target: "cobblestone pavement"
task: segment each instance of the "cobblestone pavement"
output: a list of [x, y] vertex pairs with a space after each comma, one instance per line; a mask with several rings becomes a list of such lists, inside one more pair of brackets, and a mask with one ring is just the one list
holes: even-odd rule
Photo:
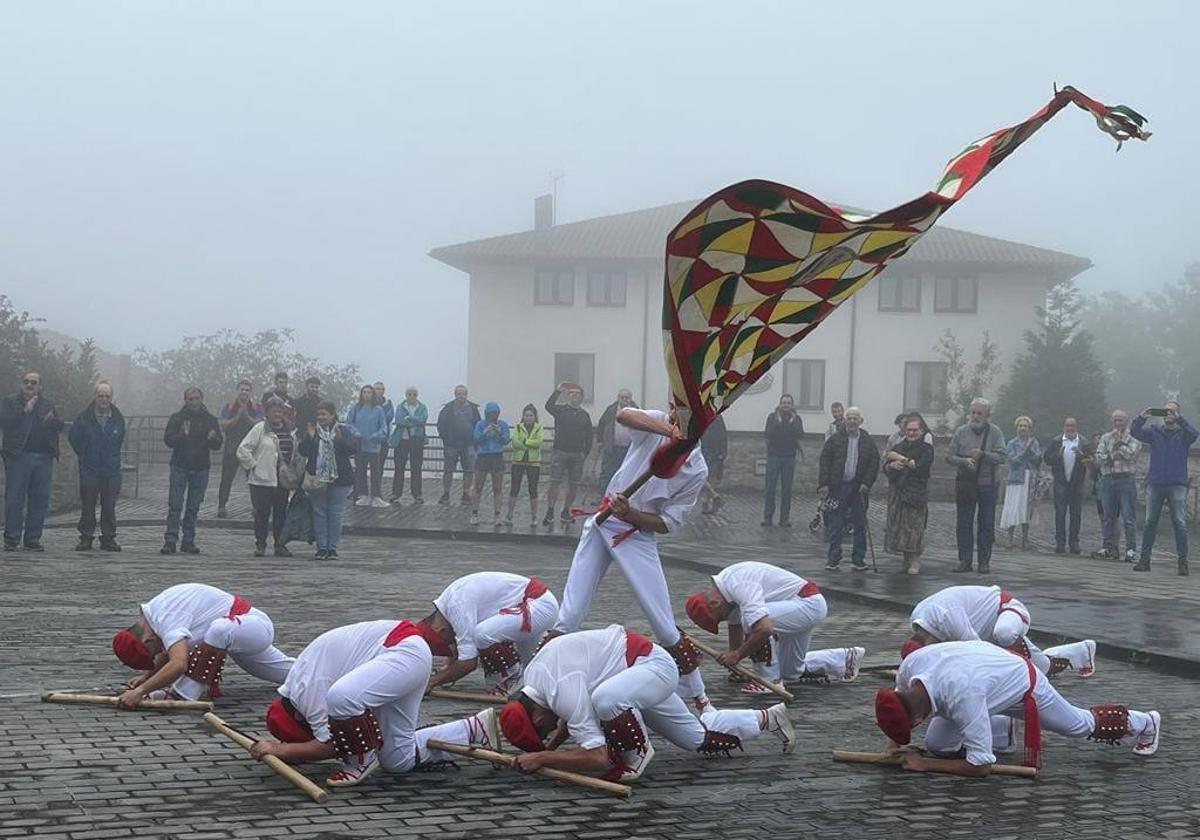
[[[1114, 700], [1163, 711], [1165, 735], [1158, 756], [1142, 761], [1125, 750], [1047, 736], [1046, 768], [1038, 782], [1009, 778], [969, 780], [831, 763], [831, 748], [876, 749], [881, 740], [871, 721], [872, 692], [884, 682], [864, 674], [855, 684], [799, 687], [791, 709], [802, 742], [794, 756], [782, 756], [771, 740], [754, 743], [735, 758], [705, 761], [665, 745], [628, 802], [475, 764], [447, 771], [380, 777], [352, 791], [333, 792], [325, 805], [313, 804], [188, 714], [121, 713], [107, 708], [40, 704], [35, 694], [44, 689], [114, 688], [123, 675], [108, 646], [113, 629], [130, 621], [138, 601], [173, 583], [198, 579], [239, 592], [273, 615], [280, 645], [291, 653], [329, 626], [372, 618], [420, 616], [443, 584], [456, 575], [485, 568], [536, 573], [560, 591], [570, 554], [563, 546], [349, 536], [336, 566], [304, 560], [251, 559], [245, 531], [206, 530], [200, 558], [158, 558], [159, 528], [128, 528], [122, 534], [127, 550], [119, 556], [76, 554], [53, 543], [46, 555], [8, 554], [0, 560], [5, 585], [0, 595], [0, 838], [243, 838], [260, 837], [355, 838], [395, 836], [454, 838], [754, 838], [816, 835], [827, 838], [920, 837], [1194, 837], [1200, 830], [1200, 804], [1192, 794], [1200, 763], [1183, 741], [1198, 722], [1195, 680], [1105, 660], [1092, 680], [1063, 677], [1059, 688], [1080, 705]], [[865, 644], [871, 661], [888, 661], [905, 629], [902, 615], [834, 600], [831, 617], [817, 632], [813, 645]], [[230, 666], [218, 712], [236, 725], [258, 731], [272, 691]], [[647, 629], [619, 574], [608, 576], [592, 613], [593, 625], [618, 620]], [[710, 692], [720, 706], [756, 706], [732, 690], [717, 667], [705, 663]], [[670, 567], [667, 575], [677, 602], [704, 578], [698, 572]], [[431, 723], [474, 710], [452, 702], [429, 700], [421, 713]]]

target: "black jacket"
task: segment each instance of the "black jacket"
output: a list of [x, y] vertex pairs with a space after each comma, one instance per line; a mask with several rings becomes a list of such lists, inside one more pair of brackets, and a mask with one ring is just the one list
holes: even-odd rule
[[324, 400], [321, 396], [310, 397], [306, 392], [292, 401], [296, 416], [295, 423], [298, 430], [305, 431], [310, 424], [315, 425], [317, 421], [316, 416], [318, 404]]
[[705, 431], [701, 439], [701, 450], [706, 460], [722, 460], [727, 456], [728, 448], [728, 435], [726, 426], [722, 417], [718, 414], [713, 421]]
[[[334, 451], [338, 476], [333, 482], [333, 486], [353, 486], [355, 474], [350, 455], [358, 450], [357, 442], [350, 431], [342, 424], [338, 423], [335, 430]], [[298, 446], [299, 452], [307, 458], [306, 472], [315, 476], [318, 450], [317, 435], [309, 435], [306, 429], [301, 431]]]
[[593, 430], [590, 416], [586, 410], [556, 403], [560, 392], [556, 389], [550, 396], [545, 405], [546, 412], [555, 419], [553, 450], [587, 455], [591, 449], [593, 438]]
[[1043, 459], [1051, 468], [1055, 482], [1069, 484], [1072, 489], [1082, 487], [1087, 476], [1088, 469], [1082, 458], [1086, 457], [1094, 460], [1095, 453], [1093, 448], [1087, 439], [1080, 435], [1074, 468], [1070, 481], [1066, 479], [1063, 457], [1062, 435], [1051, 441], [1044, 450]]
[[0, 425], [3, 429], [2, 451], [6, 454], [15, 454], [25, 451], [31, 436], [44, 447], [47, 452], [57, 458], [59, 454], [59, 433], [65, 425], [58, 415], [52, 402], [41, 395], [30, 412], [24, 412], [25, 403], [20, 393], [0, 400]]
[[[834, 489], [844, 485], [843, 477], [847, 454], [848, 438], [847, 431], [843, 430], [826, 440], [820, 456], [818, 486]], [[859, 428], [857, 469], [851, 483], [856, 491], [861, 485], [870, 488], [878, 477], [880, 466], [880, 455], [877, 445], [866, 430]]]
[[468, 400], [465, 405], [469, 407], [469, 427], [458, 422], [456, 418], [455, 401], [452, 400], [443, 405], [439, 413], [436, 424], [440, 438], [444, 447], [474, 447], [474, 427], [482, 419], [478, 404]]
[[93, 401], [74, 421], [68, 433], [68, 441], [78, 457], [79, 475], [93, 474], [108, 479], [121, 474], [121, 450], [126, 433], [126, 420], [115, 405], [111, 406], [111, 413], [107, 424], [102, 428], [95, 413]]
[[[217, 418], [209, 412], [207, 408], [203, 407], [197, 412], [191, 412], [185, 408], [170, 416], [164, 434], [164, 443], [173, 450], [170, 465], [181, 469], [192, 470], [200, 470], [209, 469], [211, 465], [210, 452], [221, 449], [223, 442], [223, 436]], [[209, 438], [210, 432], [216, 432], [213, 437]], [[187, 423], [186, 433], [184, 427]]]
[[776, 410], [771, 412], [767, 417], [765, 425], [765, 434], [767, 442], [767, 455], [775, 457], [795, 457], [803, 454], [799, 446], [800, 440], [804, 433], [804, 428], [802, 420], [798, 414], [792, 413], [787, 421], [782, 419], [780, 412]]
[[[616, 414], [619, 409], [618, 402], [614, 401], [605, 409], [596, 425], [596, 440], [605, 449], [614, 449], [614, 435], [616, 423]], [[637, 404], [631, 401], [629, 408], [638, 408]]]

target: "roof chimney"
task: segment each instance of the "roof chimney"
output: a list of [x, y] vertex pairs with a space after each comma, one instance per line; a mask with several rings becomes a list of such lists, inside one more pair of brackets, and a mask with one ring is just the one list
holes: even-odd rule
[[534, 230], [546, 230], [554, 226], [554, 199], [552, 194], [545, 194], [535, 198], [534, 205]]

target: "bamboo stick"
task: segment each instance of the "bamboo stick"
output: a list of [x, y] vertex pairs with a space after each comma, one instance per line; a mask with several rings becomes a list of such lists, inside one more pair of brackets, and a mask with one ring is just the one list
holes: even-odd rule
[[[261, 760], [275, 773], [297, 787], [315, 802], [322, 803], [328, 798], [328, 792], [276, 756], [268, 755]], [[249, 751], [254, 744], [255, 740], [233, 729], [218, 716], [210, 712], [204, 715], [205, 722], [237, 744]]]
[[489, 704], [502, 705], [507, 702], [507, 697], [500, 695], [494, 695], [482, 692], [473, 692], [435, 687], [427, 691], [427, 696], [443, 699]]
[[[621, 797], [630, 797], [632, 790], [629, 786], [572, 772], [544, 767], [532, 772], [538, 775], [583, 787], [587, 787]], [[477, 759], [512, 768], [515, 762], [515, 756], [467, 745], [455, 744], [431, 738], [427, 743], [429, 747], [469, 758]]]
[[[902, 753], [880, 753], [833, 750], [833, 760], [837, 762], [858, 763], [898, 766], [902, 759]], [[994, 775], [1002, 775], [1037, 778], [1039, 768], [1014, 765], [992, 764], [989, 772]]]
[[[42, 702], [54, 703], [96, 705], [118, 706], [118, 696], [98, 695], [64, 692], [46, 692], [41, 695]], [[136, 709], [212, 711], [213, 706], [212, 702], [204, 701], [143, 699], [138, 705]]]
[[[754, 672], [738, 663], [733, 665], [722, 665], [731, 671], [746, 680], [760, 685], [786, 701], [793, 701], [795, 696], [781, 686], [764, 679]], [[689, 636], [698, 649], [715, 660], [719, 654], [717, 650], [698, 640], [694, 636]]]

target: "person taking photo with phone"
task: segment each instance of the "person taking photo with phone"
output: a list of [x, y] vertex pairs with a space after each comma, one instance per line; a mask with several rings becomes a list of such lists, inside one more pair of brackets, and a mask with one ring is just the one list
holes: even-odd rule
[[[1179, 576], [1188, 576], [1188, 536], [1186, 522], [1186, 502], [1188, 483], [1188, 450], [1200, 435], [1196, 428], [1180, 414], [1180, 403], [1168, 400], [1161, 409], [1147, 407], [1133, 420], [1130, 432], [1133, 438], [1149, 446], [1150, 460], [1147, 481], [1146, 514], [1139, 562], [1133, 566], [1133, 571], [1146, 572], [1151, 569], [1151, 557], [1162, 507], [1164, 502], [1168, 505], [1176, 543]], [[1161, 425], [1148, 425], [1150, 417], [1161, 418]]]

